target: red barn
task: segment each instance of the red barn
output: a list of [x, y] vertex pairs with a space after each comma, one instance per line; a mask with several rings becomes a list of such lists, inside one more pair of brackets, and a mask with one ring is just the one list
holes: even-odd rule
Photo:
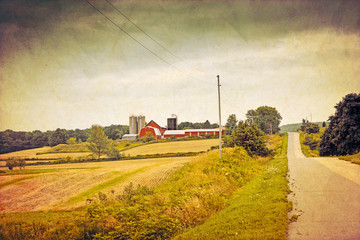
[[155, 121], [151, 120], [145, 127], [140, 130], [139, 137], [140, 138], [144, 137], [148, 132], [152, 133], [153, 137], [156, 139], [161, 139], [163, 135], [166, 130], [166, 128], [160, 127]]
[[[166, 130], [166, 128], [160, 127], [157, 123], [152, 120], [143, 128], [142, 128], [139, 134], [139, 138], [145, 137], [146, 133], [151, 132], [154, 138], [156, 139], [169, 138], [174, 137], [179, 138], [191, 136], [204, 136], [208, 135], [217, 136], [219, 135], [219, 129], [197, 129], [175, 130]], [[222, 134], [224, 134], [225, 130], [222, 130]]]

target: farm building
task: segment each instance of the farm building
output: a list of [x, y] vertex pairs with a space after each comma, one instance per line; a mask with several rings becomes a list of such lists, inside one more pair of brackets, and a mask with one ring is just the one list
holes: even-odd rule
[[[166, 130], [166, 128], [160, 127], [156, 122], [152, 120], [145, 127], [141, 129], [139, 134], [139, 138], [144, 137], [149, 131], [153, 136], [154, 138], [158, 139], [169, 138], [173, 137], [180, 138], [191, 136], [204, 136], [208, 135], [217, 136], [219, 135], [219, 129], [197, 129], [175, 130]], [[224, 134], [224, 130], [223, 129], [222, 134]]]
[[161, 139], [163, 135], [166, 130], [166, 128], [160, 127], [155, 121], [151, 120], [145, 127], [140, 130], [139, 137], [140, 138], [144, 137], [147, 134], [145, 133], [151, 132], [154, 138], [157, 139]]
[[139, 115], [141, 116], [137, 116], [131, 115], [129, 118], [129, 134], [127, 134], [123, 135], [122, 139], [131, 140], [137, 139], [140, 129], [144, 128], [145, 126], [145, 116]]

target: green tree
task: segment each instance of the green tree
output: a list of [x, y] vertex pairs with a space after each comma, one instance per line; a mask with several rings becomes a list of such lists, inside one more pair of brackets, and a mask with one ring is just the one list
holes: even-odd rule
[[105, 154], [108, 150], [111, 143], [111, 142], [107, 137], [104, 132], [102, 127], [98, 125], [92, 125], [90, 135], [88, 139], [87, 140], [87, 146], [90, 151], [94, 153], [97, 157], [97, 159], [100, 159], [101, 155]]
[[247, 117], [247, 121], [255, 123], [263, 132], [267, 134], [271, 134], [278, 133], [280, 130], [279, 126], [282, 118], [279, 112], [275, 108], [267, 106], [263, 106], [259, 107], [255, 110], [249, 110], [246, 115]]
[[182, 122], [178, 125], [178, 129], [181, 130], [185, 129], [189, 129], [193, 128], [193, 123], [189, 122]]
[[155, 139], [152, 133], [150, 132], [148, 132], [145, 134], [146, 135], [142, 137], [142, 140], [145, 142], [149, 142]]
[[329, 125], [322, 136], [319, 148], [319, 153], [321, 156], [338, 155], [354, 154], [360, 151], [360, 94], [351, 93], [345, 96], [335, 107], [335, 115], [329, 117]]
[[129, 132], [129, 128], [128, 126], [120, 125], [111, 125], [107, 127], [104, 127], [104, 131], [106, 136], [110, 139], [114, 140], [119, 139], [125, 134]]
[[16, 165], [20, 168], [20, 172], [22, 168], [25, 168], [26, 163], [25, 159], [21, 159], [19, 158], [17, 159], [16, 160]]
[[309, 121], [303, 119], [303, 122], [301, 127], [301, 131], [308, 133], [308, 134], [313, 133], [318, 133], [320, 129], [319, 125], [314, 123], [310, 123]]
[[108, 157], [116, 159], [120, 159], [122, 157], [118, 148], [117, 147], [116, 143], [115, 142], [111, 142], [108, 147], [105, 151], [105, 153]]
[[206, 129], [210, 129], [211, 127], [211, 123], [208, 121], [210, 120], [206, 120], [203, 125], [203, 128]]
[[231, 116], [230, 114], [225, 125], [226, 129], [226, 133], [227, 135], [231, 135], [233, 131], [237, 128], [237, 122], [238, 122], [235, 114], [231, 114]]
[[88, 138], [89, 137], [87, 131], [85, 130], [75, 129], [74, 133], [74, 137], [76, 138], [79, 143], [81, 139], [82, 142], [85, 142]]
[[226, 141], [226, 146], [232, 147], [236, 146], [240, 146], [244, 147], [247, 152], [251, 155], [267, 156], [272, 152], [266, 147], [264, 137], [264, 133], [255, 125], [250, 126], [247, 122], [239, 121], [237, 128], [232, 134], [231, 136], [227, 136]]
[[59, 144], [65, 144], [68, 138], [67, 131], [64, 129], [57, 128], [56, 131], [51, 132], [51, 133], [49, 137], [49, 145], [51, 146], [55, 146]]
[[76, 138], [72, 137], [68, 139], [67, 142], [68, 145], [72, 145], [76, 144]]
[[13, 169], [16, 165], [16, 161], [15, 163], [14, 159], [7, 159], [6, 162], [6, 168], [7, 166], [9, 170], [13, 170]]
[[12, 157], [6, 160], [6, 167], [10, 168], [9, 169], [9, 170], [13, 170], [14, 167], [19, 167], [21, 172], [22, 167], [23, 168], [25, 168], [26, 162], [25, 160], [18, 157]]

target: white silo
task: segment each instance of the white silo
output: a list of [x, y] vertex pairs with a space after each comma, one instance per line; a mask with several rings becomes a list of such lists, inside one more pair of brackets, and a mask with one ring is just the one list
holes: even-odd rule
[[137, 119], [138, 121], [138, 131], [137, 133], [139, 134], [141, 129], [145, 127], [145, 116], [141, 115], [140, 116], [139, 115]]
[[129, 134], [138, 134], [138, 130], [137, 127], [138, 129], [137, 122], [137, 117], [133, 115], [132, 114], [129, 118]]

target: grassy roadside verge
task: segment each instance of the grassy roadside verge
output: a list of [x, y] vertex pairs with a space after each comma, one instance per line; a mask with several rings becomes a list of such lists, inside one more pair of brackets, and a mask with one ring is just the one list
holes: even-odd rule
[[300, 142], [302, 153], [307, 157], [317, 157], [319, 156], [319, 152], [318, 149], [314, 150], [311, 150], [309, 146], [304, 144], [305, 138], [305, 137], [309, 135], [310, 134], [305, 133], [301, 131], [300, 130], [299, 136], [300, 134]]
[[[304, 143], [306, 136], [309, 136], [319, 141], [321, 136], [325, 130], [325, 128], [320, 128], [320, 132], [316, 134], [308, 134], [301, 131], [300, 132], [300, 141], [301, 147], [303, 154], [307, 157], [319, 157], [319, 152], [318, 148], [314, 150], [311, 150], [309, 146], [304, 144]], [[360, 153], [358, 153], [353, 155], [339, 156], [334, 156], [332, 157], [336, 157], [342, 160], [348, 161], [352, 163], [360, 165]]]
[[289, 206], [287, 196], [289, 191], [286, 174], [287, 174], [287, 159], [286, 155], [287, 143], [287, 135], [284, 136], [281, 155], [277, 157], [269, 162], [265, 171], [261, 174], [257, 176], [242, 188], [235, 192], [228, 207], [209, 218], [205, 223], [186, 232], [174, 239], [286, 239], [286, 234], [288, 226], [288, 219], [287, 214]]
[[352, 163], [360, 165], [360, 152], [358, 153], [353, 155], [343, 156], [339, 156], [339, 159], [348, 161]]

